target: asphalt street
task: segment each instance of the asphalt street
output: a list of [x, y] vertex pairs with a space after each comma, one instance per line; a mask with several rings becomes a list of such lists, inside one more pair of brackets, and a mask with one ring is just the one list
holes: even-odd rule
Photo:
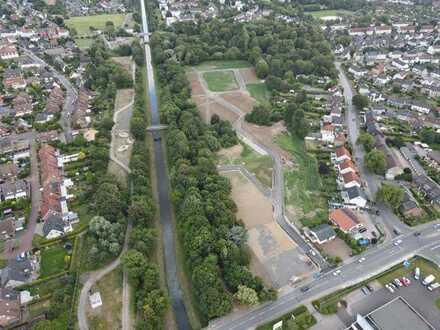
[[[160, 135], [160, 131], [153, 131], [155, 163], [156, 172], [158, 187], [159, 209], [162, 228], [166, 278], [172, 306], [178, 327], [181, 330], [191, 329], [184, 303], [182, 293], [178, 279], [177, 272], [177, 263], [175, 251], [175, 245], [171, 212], [171, 207], [169, 187], [169, 181], [165, 159], [165, 154], [163, 150]], [[148, 86], [148, 95], [150, 104], [152, 123], [153, 126], [158, 126], [160, 123], [155, 85], [153, 68], [152, 67], [151, 52], [149, 44], [149, 34], [145, 4], [143, 0], [140, 0], [141, 6], [144, 44]]]
[[[346, 121], [348, 133], [348, 137], [353, 149], [353, 155], [359, 171], [360, 176], [365, 185], [364, 189], [368, 197], [372, 202], [375, 198], [375, 195], [382, 182], [382, 178], [374, 174], [368, 172], [366, 169], [364, 160], [365, 154], [363, 147], [356, 143], [360, 134], [359, 121], [359, 117], [357, 112], [352, 103], [353, 92], [352, 87], [339, 62], [335, 62], [335, 66], [339, 72], [339, 82], [343, 89], [346, 108]], [[379, 203], [376, 207], [377, 207], [380, 212], [378, 216], [374, 215], [371, 217], [374, 223], [378, 223], [383, 232], [384, 229], [388, 239], [396, 235], [394, 232], [395, 228], [399, 233], [408, 233], [410, 229], [406, 224], [402, 223], [398, 217], [387, 207]]]
[[[367, 251], [363, 256], [366, 260], [360, 263], [355, 258], [349, 263], [338, 268], [341, 272], [339, 276], [334, 276], [332, 272], [327, 273], [316, 279], [311, 279], [302, 283], [300, 287], [295, 287], [281, 296], [276, 301], [260, 305], [250, 310], [234, 313], [213, 321], [209, 324], [208, 329], [225, 330], [236, 330], [253, 329], [259, 325], [284, 314], [292, 310], [295, 306], [300, 304], [309, 303], [313, 300], [333, 292], [350, 286], [367, 279], [382, 272], [399, 263], [416, 255], [422, 255], [428, 251], [432, 251], [432, 248], [439, 247], [440, 231], [433, 229], [434, 223], [430, 223], [419, 227], [420, 236], [415, 236], [413, 232], [399, 237], [402, 241], [399, 246], [394, 245], [395, 240], [383, 244]], [[310, 289], [302, 293], [301, 288], [306, 286]]]

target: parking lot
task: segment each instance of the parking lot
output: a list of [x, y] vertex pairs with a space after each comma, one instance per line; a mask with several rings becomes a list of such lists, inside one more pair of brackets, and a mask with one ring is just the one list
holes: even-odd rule
[[435, 300], [440, 297], [440, 293], [439, 289], [432, 291], [428, 291], [426, 287], [422, 285], [420, 280], [416, 281], [412, 276], [408, 278], [412, 281], [410, 285], [401, 287], [393, 293], [388, 290], [377, 282], [371, 284], [374, 290], [373, 292], [366, 294], [360, 289], [356, 290], [346, 297], [347, 305], [347, 309], [341, 311], [338, 314], [343, 322], [348, 325], [355, 320], [357, 314], [366, 315], [375, 309], [392, 300], [396, 297], [401, 296], [436, 329], [440, 329], [440, 314], [435, 304]]

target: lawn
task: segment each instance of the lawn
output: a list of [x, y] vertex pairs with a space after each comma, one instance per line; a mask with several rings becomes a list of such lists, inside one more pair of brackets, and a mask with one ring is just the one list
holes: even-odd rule
[[211, 91], [218, 92], [231, 90], [239, 88], [238, 87], [233, 71], [227, 70], [229, 71], [217, 71], [207, 72], [203, 73], [203, 77], [208, 85], [208, 87]]
[[74, 38], [75, 42], [78, 48], [82, 49], [86, 49], [90, 48], [95, 40], [94, 38]]
[[44, 249], [41, 253], [41, 261], [40, 278], [44, 278], [51, 275], [59, 273], [65, 270], [65, 257], [67, 254], [67, 252], [62, 246], [57, 245]]
[[301, 139], [287, 135], [282, 135], [276, 138], [276, 142], [281, 148], [292, 153], [294, 165], [292, 169], [286, 170], [284, 176], [286, 191], [286, 204], [302, 210], [305, 215], [308, 212], [326, 208], [326, 201], [321, 197], [322, 183], [318, 174], [317, 161], [315, 157], [306, 151], [304, 141]]
[[[313, 315], [311, 315], [306, 306], [300, 305], [293, 310], [278, 318], [258, 327], [257, 326], [257, 330], [272, 330], [274, 324], [278, 323], [279, 321], [283, 321], [283, 325], [282, 329], [300, 329], [304, 330], [309, 328], [316, 324], [317, 321]], [[292, 315], [296, 318], [293, 321]]]
[[72, 17], [64, 21], [69, 29], [74, 28], [77, 32], [77, 36], [88, 36], [91, 32], [90, 27], [101, 30], [105, 28], [106, 22], [110, 21], [114, 23], [115, 29], [121, 27], [124, 21], [126, 14], [101, 14], [103, 15], [83, 16]]
[[271, 95], [269, 91], [264, 83], [258, 83], [254, 84], [250, 84], [246, 85], [247, 88], [251, 96], [256, 100], [261, 103], [264, 103], [269, 101]]
[[320, 18], [328, 16], [332, 16], [351, 15], [352, 13], [352, 12], [344, 10], [319, 10], [321, 11], [316, 11], [306, 12], [306, 14], [309, 14], [316, 18]]
[[210, 61], [204, 62], [196, 66], [197, 69], [201, 71], [207, 70], [222, 69], [231, 69], [248, 68], [253, 66], [247, 61], [243, 60], [220, 60], [218, 61]]

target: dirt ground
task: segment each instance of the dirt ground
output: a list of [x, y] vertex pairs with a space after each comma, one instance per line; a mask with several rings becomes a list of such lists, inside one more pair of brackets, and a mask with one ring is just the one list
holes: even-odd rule
[[234, 113], [220, 104], [210, 101], [206, 102], [206, 97], [204, 102], [202, 103], [199, 101], [196, 102], [198, 108], [202, 118], [206, 123], [210, 123], [210, 118], [216, 113], [221, 119], [229, 121], [232, 124], [238, 120], [238, 114]]
[[242, 111], [246, 113], [248, 113], [252, 111], [254, 102], [252, 98], [246, 93], [240, 91], [236, 91], [234, 92], [222, 93], [221, 96], [223, 99], [237, 107]]
[[273, 218], [271, 201], [267, 198], [246, 178], [238, 172], [224, 174], [230, 179], [232, 187], [232, 198], [236, 203], [238, 208], [237, 217], [243, 221], [248, 231], [248, 245], [252, 253], [255, 257], [251, 264], [252, 271], [260, 276], [269, 284], [276, 288], [280, 288], [298, 281], [304, 278], [314, 271], [314, 267], [310, 260], [299, 252], [296, 245], [279, 226]]
[[261, 82], [261, 81], [256, 75], [255, 69], [253, 68], [243, 68], [245, 69], [240, 69], [239, 71], [242, 76], [244, 81], [245, 81], [245, 84], [252, 84]]
[[191, 90], [192, 96], [204, 95], [204, 91], [201, 85], [200, 81], [196, 72], [188, 72], [187, 75], [187, 77], [189, 81], [191, 86]]
[[343, 240], [337, 237], [335, 239], [329, 242], [322, 244], [321, 247], [324, 251], [326, 253], [333, 257], [339, 256], [337, 257], [339, 257], [343, 260], [350, 258], [351, 250]]
[[231, 162], [235, 159], [239, 158], [243, 150], [243, 146], [242, 144], [238, 144], [236, 145], [225, 149], [221, 149], [218, 153], [219, 156], [226, 159], [230, 162]]

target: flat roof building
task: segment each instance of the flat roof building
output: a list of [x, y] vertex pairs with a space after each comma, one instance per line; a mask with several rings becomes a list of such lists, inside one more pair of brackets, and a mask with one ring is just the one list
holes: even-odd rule
[[433, 326], [427, 322], [425, 318], [411, 306], [408, 303], [405, 299], [399, 296], [369, 313], [365, 316], [357, 315], [356, 320], [347, 330], [428, 330], [436, 330]]

